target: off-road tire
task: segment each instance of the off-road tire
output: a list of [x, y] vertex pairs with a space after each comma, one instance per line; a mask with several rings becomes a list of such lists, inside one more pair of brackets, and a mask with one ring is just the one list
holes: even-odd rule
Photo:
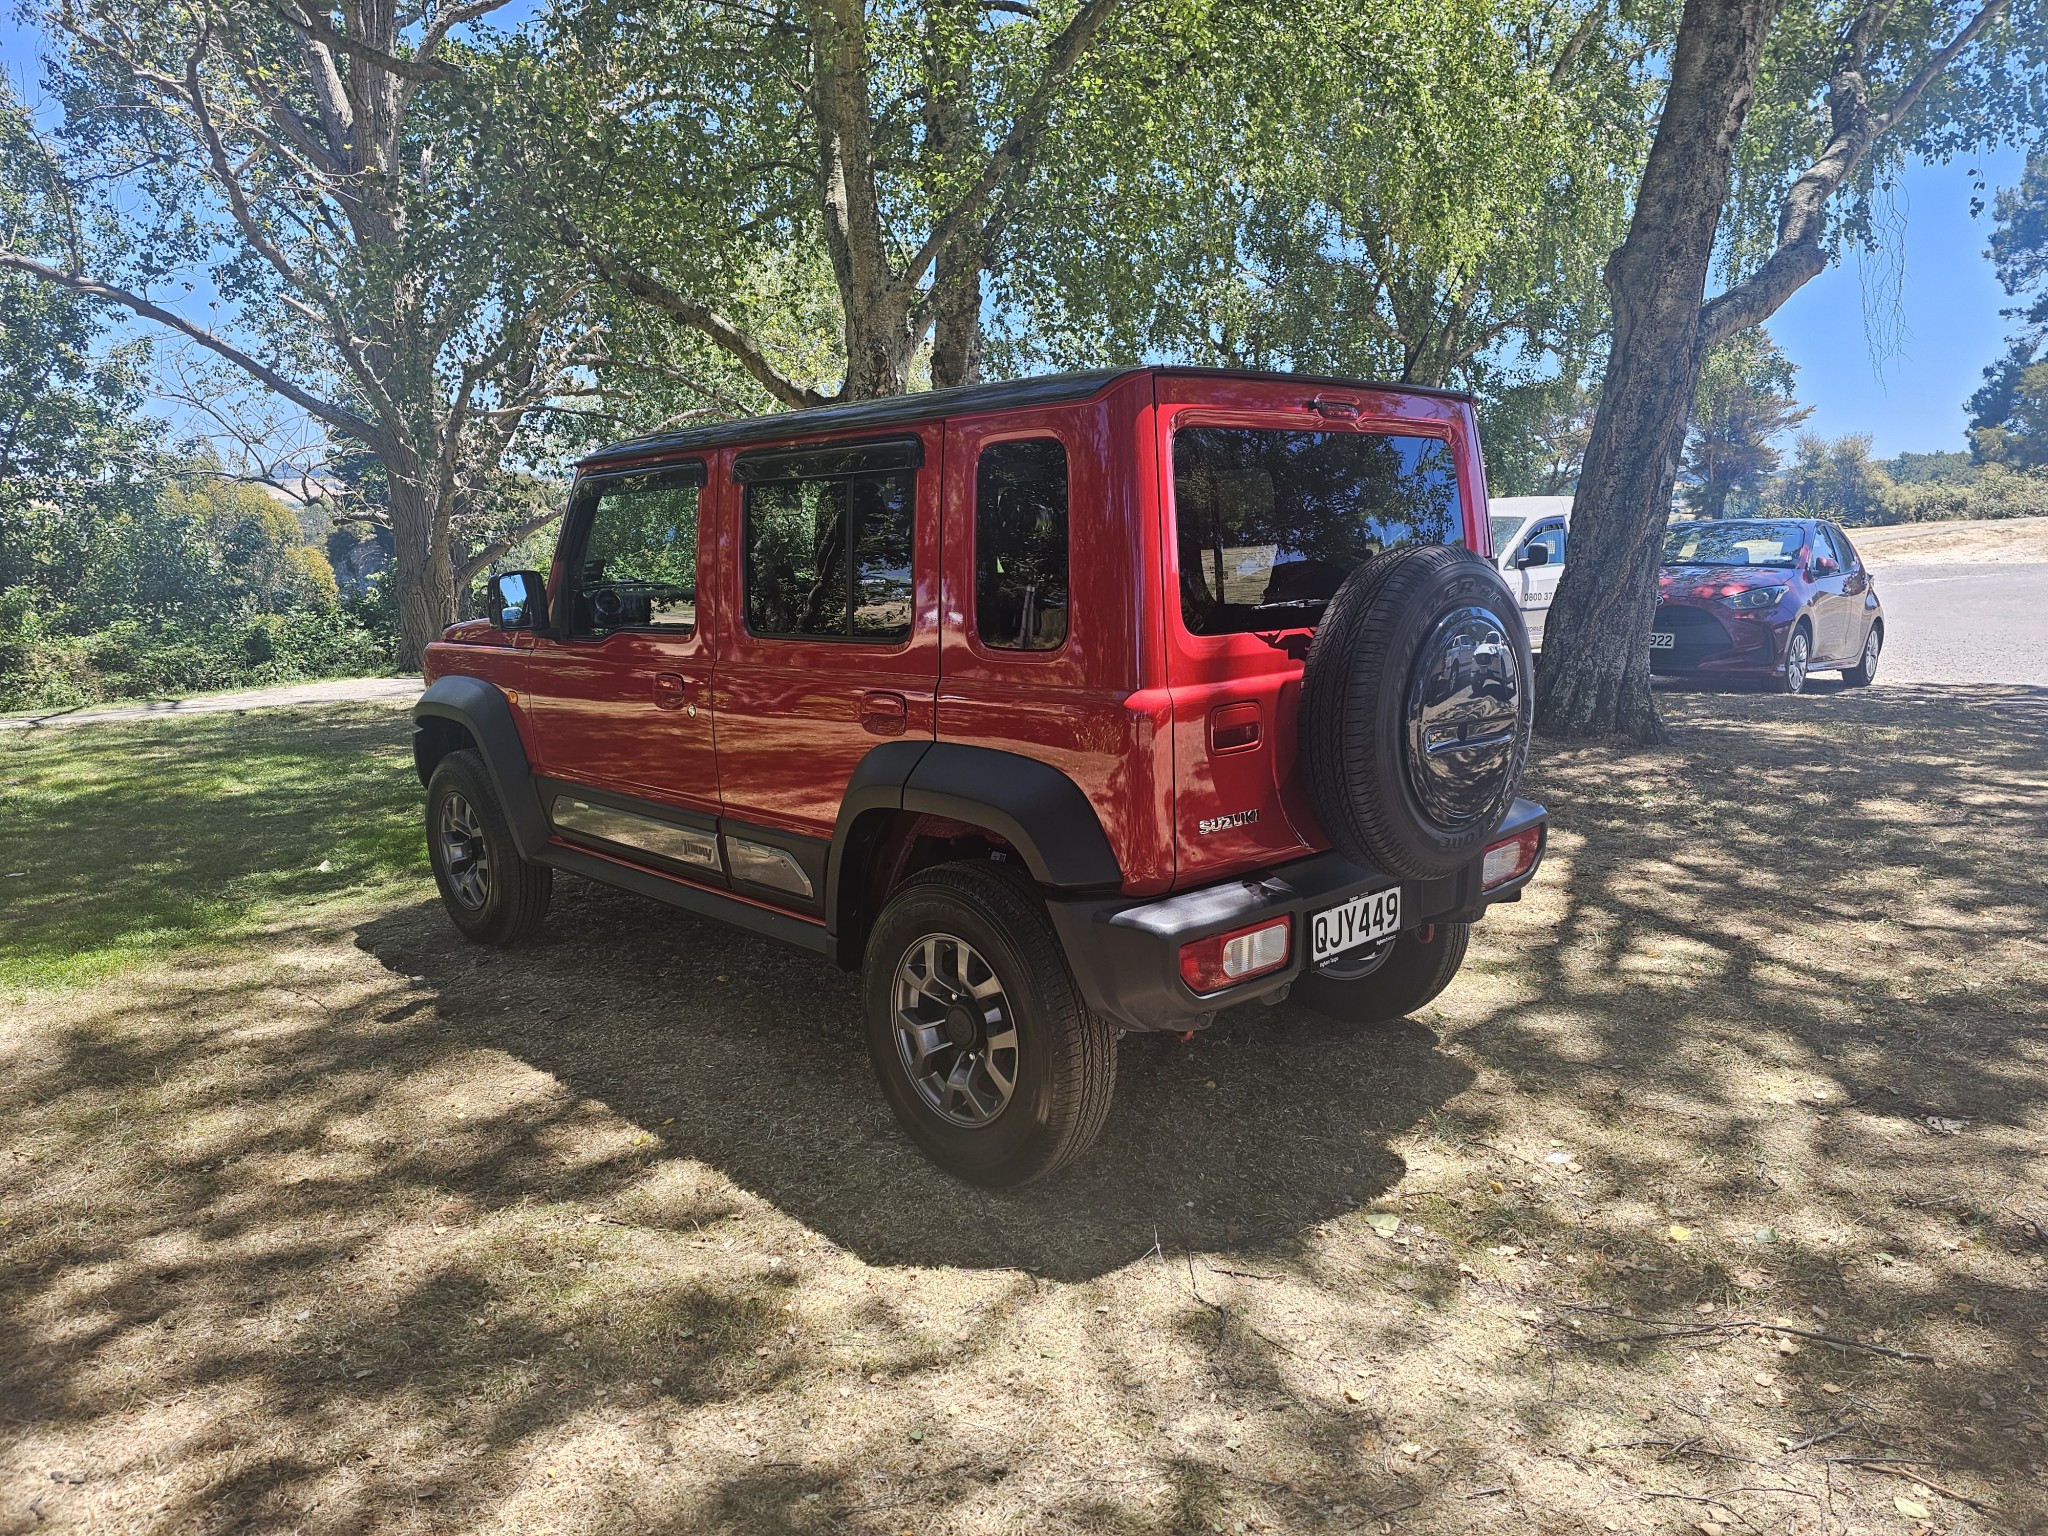
[[[1312, 808], [1336, 849], [1355, 861], [1406, 878], [1433, 880], [1463, 869], [1478, 856], [1510, 808], [1524, 772], [1533, 725], [1533, 666], [1525, 621], [1513, 595], [1492, 565], [1460, 547], [1418, 546], [1379, 555], [1351, 573], [1321, 617], [1306, 663], [1300, 705], [1300, 762]], [[1512, 674], [1512, 740], [1484, 791], [1484, 807], [1461, 820], [1444, 821], [1418, 793], [1409, 740], [1411, 693], [1442, 619], [1475, 608], [1494, 622], [1508, 656], [1496, 656]]]
[[[448, 916], [466, 938], [499, 947], [513, 947], [531, 940], [545, 918], [552, 892], [553, 870], [521, 857], [495, 789], [480, 754], [470, 748], [450, 753], [435, 766], [426, 791], [426, 829], [431, 864]], [[481, 903], [464, 898], [442, 832], [444, 809], [455, 795], [469, 806], [488, 860], [487, 889]]]
[[[1811, 676], [1812, 662], [1813, 632], [1806, 619], [1801, 618], [1787, 644], [1787, 655], [1785, 665], [1774, 680], [1778, 692], [1789, 695], [1797, 695], [1803, 692]], [[1795, 661], [1799, 662], [1795, 671]]]
[[[993, 1187], [1015, 1186], [1046, 1176], [1080, 1156], [1097, 1137], [1108, 1115], [1115, 1081], [1118, 1030], [1086, 1009], [1037, 893], [1022, 876], [991, 863], [957, 862], [922, 871], [895, 891], [877, 918], [866, 946], [863, 974], [867, 1043], [882, 1091], [909, 1137], [940, 1167], [968, 1182]], [[998, 979], [1017, 1038], [1014, 1088], [1006, 1104], [987, 1123], [970, 1128], [950, 1122], [924, 1099], [899, 1051], [895, 999], [900, 965], [931, 935], [946, 935], [969, 944]]]
[[[1467, 954], [1470, 924], [1439, 922], [1427, 930], [1409, 930], [1397, 936], [1391, 954], [1376, 970], [1354, 980], [1337, 980], [1308, 970], [1292, 985], [1290, 999], [1319, 1014], [1348, 1023], [1375, 1024], [1406, 1017], [1436, 998], [1454, 980]], [[1424, 931], [1431, 932], [1427, 943], [1420, 937]]]
[[1883, 626], [1881, 622], [1874, 622], [1866, 638], [1865, 648], [1857, 665], [1842, 669], [1841, 676], [1847, 685], [1855, 687], [1867, 687], [1873, 682], [1883, 645]]

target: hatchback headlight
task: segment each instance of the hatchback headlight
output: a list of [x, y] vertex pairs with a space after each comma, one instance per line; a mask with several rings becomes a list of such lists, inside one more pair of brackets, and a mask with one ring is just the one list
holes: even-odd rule
[[1746, 589], [1724, 594], [1718, 600], [1739, 611], [1759, 611], [1774, 607], [1782, 596], [1784, 588], [1773, 585]]

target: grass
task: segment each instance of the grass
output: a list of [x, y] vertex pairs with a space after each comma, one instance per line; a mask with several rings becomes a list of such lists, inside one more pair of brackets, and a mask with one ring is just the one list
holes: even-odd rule
[[6, 907], [0, 922], [0, 993], [79, 985], [194, 945], [250, 937], [268, 924], [372, 897], [414, 891], [425, 866], [405, 719], [386, 707], [353, 707], [314, 712], [270, 711], [197, 717], [188, 721], [8, 733], [0, 738], [0, 884]]
[[[59, 881], [90, 860], [102, 877], [5, 913], [9, 951], [40, 954], [0, 1016], [0, 1530], [638, 1532], [1779, 1532], [2032, 1530], [2048, 1525], [2048, 1196], [2041, 1178], [2048, 1091], [2047, 696], [2022, 690], [1885, 689], [1804, 697], [1681, 695], [1668, 700], [1676, 740], [1652, 752], [1545, 748], [1532, 777], [1557, 818], [1551, 861], [1528, 898], [1482, 925], [1466, 975], [1424, 1016], [1383, 1031], [1344, 1030], [1287, 1007], [1235, 1012], [1194, 1040], [1127, 1038], [1117, 1107], [1097, 1152], [1048, 1186], [990, 1197], [936, 1175], [898, 1136], [868, 1077], [852, 980], [816, 963], [609, 891], [564, 881], [543, 943], [517, 955], [466, 948], [427, 898], [400, 712], [380, 708], [86, 731], [8, 751], [7, 864]], [[75, 836], [138, 815], [140, 861], [208, 869], [198, 917]], [[75, 933], [99, 960], [59, 963]]]

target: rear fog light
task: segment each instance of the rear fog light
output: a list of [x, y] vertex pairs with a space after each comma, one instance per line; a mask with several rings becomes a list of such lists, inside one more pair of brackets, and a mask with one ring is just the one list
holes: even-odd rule
[[1181, 947], [1180, 971], [1188, 987], [1197, 994], [1213, 992], [1286, 965], [1290, 952], [1291, 919], [1285, 918], [1209, 937]]
[[1486, 850], [1482, 866], [1482, 891], [1489, 891], [1529, 873], [1536, 862], [1541, 849], [1542, 833], [1540, 828], [1531, 828], [1505, 841], [1492, 845]]

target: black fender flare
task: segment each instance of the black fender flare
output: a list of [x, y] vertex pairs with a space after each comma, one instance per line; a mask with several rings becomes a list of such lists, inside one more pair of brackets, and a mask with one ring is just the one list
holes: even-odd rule
[[903, 810], [944, 817], [995, 832], [1016, 849], [1036, 884], [1066, 892], [1113, 891], [1121, 887], [1123, 874], [1092, 803], [1077, 783], [1056, 767], [1018, 753], [955, 743], [891, 742], [872, 749], [859, 763], [843, 796], [828, 857], [825, 887], [827, 931], [838, 937], [857, 823], [864, 814], [878, 810]]
[[431, 683], [414, 706], [414, 720], [444, 719], [462, 726], [477, 745], [521, 856], [537, 859], [549, 845], [550, 829], [508, 697], [498, 686], [470, 676], [446, 676]]

